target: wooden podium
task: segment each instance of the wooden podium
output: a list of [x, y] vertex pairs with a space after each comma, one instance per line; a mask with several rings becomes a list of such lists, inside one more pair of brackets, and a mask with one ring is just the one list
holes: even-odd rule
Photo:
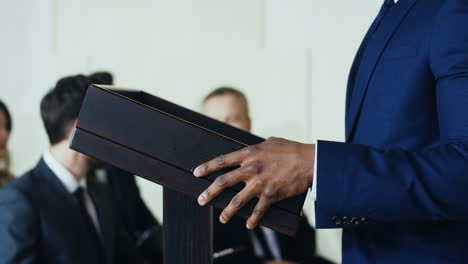
[[[73, 137], [70, 144], [70, 148], [161, 185], [164, 186], [164, 258], [166, 264], [181, 263], [211, 263], [212, 249], [212, 210], [209, 206], [201, 208], [196, 201], [199, 194], [204, 191], [218, 176], [236, 168], [228, 168], [203, 178], [195, 178], [191, 172], [198, 165], [219, 155], [229, 153], [247, 146], [264, 142], [262, 138], [230, 126], [154, 96], [138, 91], [115, 90], [115, 87], [91, 85], [84, 100]], [[306, 193], [281, 201], [272, 205], [259, 224], [288, 235], [295, 235], [301, 219], [301, 213]], [[223, 209], [243, 187], [241, 183], [225, 190], [208, 205]], [[249, 217], [259, 199], [254, 199], [238, 211], [237, 215], [245, 219]]]

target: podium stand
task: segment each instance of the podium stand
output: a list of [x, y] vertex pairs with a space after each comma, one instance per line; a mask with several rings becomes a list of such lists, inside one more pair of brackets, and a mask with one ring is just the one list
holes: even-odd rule
[[163, 254], [164, 264], [182, 263], [189, 264], [209, 264], [213, 263], [212, 258], [213, 251], [212, 238], [213, 234], [212, 225], [213, 218], [212, 207], [208, 206], [204, 207], [200, 207], [195, 199], [194, 199], [164, 187], [163, 202], [164, 215], [163, 226], [163, 235], [164, 247]]
[[[200, 207], [195, 199], [215, 181], [218, 176], [236, 168], [227, 168], [202, 178], [193, 177], [193, 169], [200, 164], [217, 156], [235, 151], [245, 147], [261, 143], [264, 139], [202, 115], [152, 95], [139, 91], [115, 90], [115, 87], [91, 85], [88, 90], [79, 115], [77, 125], [70, 144], [70, 148], [124, 170], [147, 179], [164, 187], [164, 258], [166, 264], [193, 263], [212, 263], [212, 209], [208, 207]], [[271, 206], [259, 224], [288, 235], [295, 235], [301, 220], [301, 213], [306, 193], [281, 201]], [[221, 209], [226, 207], [234, 196], [244, 187], [241, 183], [225, 189], [209, 204]], [[253, 198], [235, 214], [247, 220], [253, 211], [258, 198]]]

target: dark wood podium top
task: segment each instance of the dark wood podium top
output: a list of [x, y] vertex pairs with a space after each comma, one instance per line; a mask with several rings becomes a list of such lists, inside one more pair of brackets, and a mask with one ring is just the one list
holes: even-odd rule
[[[192, 170], [198, 165], [219, 155], [228, 153], [263, 141], [264, 139], [205, 116], [144, 92], [138, 91], [119, 90], [114, 87], [90, 85], [78, 119], [77, 127], [69, 147], [85, 154], [140, 176], [191, 197], [195, 198], [220, 175], [235, 168], [228, 168], [204, 178], [197, 178], [192, 175]], [[289, 235], [295, 235], [306, 194], [299, 196], [285, 200], [273, 205], [260, 224]], [[243, 186], [239, 184], [226, 190], [210, 204], [219, 208], [225, 207], [233, 197]], [[247, 218], [254, 208], [256, 201], [252, 200], [237, 215]]]

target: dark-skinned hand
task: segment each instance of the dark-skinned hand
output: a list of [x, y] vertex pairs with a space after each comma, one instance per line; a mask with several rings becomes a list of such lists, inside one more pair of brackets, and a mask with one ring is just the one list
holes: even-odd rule
[[220, 215], [220, 222], [227, 223], [238, 210], [249, 201], [255, 197], [260, 198], [247, 222], [247, 228], [252, 229], [256, 227], [263, 216], [271, 205], [281, 200], [304, 193], [312, 184], [314, 170], [315, 150], [315, 144], [304, 144], [279, 138], [268, 138], [265, 142], [245, 148], [229, 154], [219, 156], [197, 167], [194, 171], [195, 177], [202, 177], [226, 167], [240, 166], [239, 168], [220, 176], [199, 196], [198, 201], [201, 206], [208, 203], [225, 189], [241, 182], [245, 182], [245, 187], [234, 197]]

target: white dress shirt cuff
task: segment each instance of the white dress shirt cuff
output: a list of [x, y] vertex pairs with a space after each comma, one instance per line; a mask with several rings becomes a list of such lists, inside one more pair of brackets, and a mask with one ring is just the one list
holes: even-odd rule
[[317, 200], [317, 163], [318, 145], [316, 141], [315, 148], [314, 166], [314, 169], [313, 180], [311, 192], [311, 196], [314, 202], [315, 201]]

